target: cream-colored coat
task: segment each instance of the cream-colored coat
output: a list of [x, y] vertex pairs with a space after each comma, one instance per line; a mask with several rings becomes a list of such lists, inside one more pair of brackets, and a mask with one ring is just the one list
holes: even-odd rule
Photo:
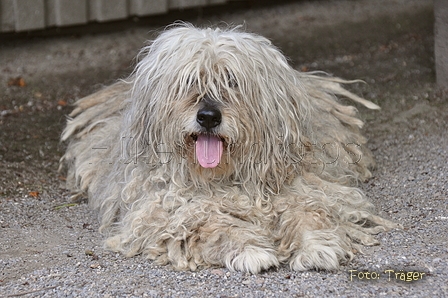
[[[368, 167], [374, 163], [359, 129], [364, 123], [356, 117], [356, 108], [342, 104], [337, 97], [345, 97], [372, 109], [380, 107], [343, 89], [340, 84], [349, 82], [315, 73], [300, 73], [289, 66], [284, 56], [264, 37], [234, 29], [199, 29], [187, 24], [178, 24], [169, 28], [142, 50], [135, 70], [130, 77], [78, 101], [62, 137], [69, 144], [61, 164], [68, 169], [67, 183], [76, 196], [88, 195], [90, 204], [101, 213], [101, 231], [107, 234], [106, 246], [129, 256], [142, 253], [160, 264], [170, 263], [177, 269], [194, 269], [207, 266], [225, 266], [231, 269], [255, 273], [288, 262], [293, 270], [334, 269], [353, 257], [352, 248], [359, 243], [366, 245], [378, 244], [371, 234], [400, 226], [373, 214], [373, 206], [353, 183], [371, 177]], [[208, 133], [220, 137], [224, 146], [223, 159], [216, 168], [202, 168], [195, 159], [195, 139], [199, 133]], [[222, 122], [210, 131], [205, 132], [195, 119], [204, 97], [211, 98], [222, 115]]]

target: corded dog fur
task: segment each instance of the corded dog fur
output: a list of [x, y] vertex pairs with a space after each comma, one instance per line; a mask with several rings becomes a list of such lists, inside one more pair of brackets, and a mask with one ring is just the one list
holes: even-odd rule
[[286, 263], [294, 270], [335, 269], [352, 258], [354, 248], [359, 249], [359, 244], [372, 245], [379, 243], [371, 235], [400, 226], [374, 214], [373, 206], [356, 186], [356, 181], [371, 178], [372, 155], [365, 146], [366, 140], [360, 133], [363, 122], [356, 117], [356, 108], [341, 103], [337, 97], [344, 97], [372, 109], [380, 109], [376, 105], [345, 90], [340, 84], [350, 82], [313, 73], [302, 73], [293, 69], [279, 50], [264, 37], [243, 32], [239, 28], [221, 29], [199, 29], [187, 24], [178, 24], [170, 27], [141, 51], [136, 68], [129, 77], [78, 101], [61, 139], [68, 140], [68, 147], [60, 165], [67, 169], [67, 182], [75, 197], [86, 195], [92, 207], [98, 209], [101, 217], [101, 231], [107, 235], [106, 246], [127, 256], [142, 254], [160, 264], [171, 264], [176, 269], [195, 269], [212, 266], [224, 266], [230, 269], [254, 273]]

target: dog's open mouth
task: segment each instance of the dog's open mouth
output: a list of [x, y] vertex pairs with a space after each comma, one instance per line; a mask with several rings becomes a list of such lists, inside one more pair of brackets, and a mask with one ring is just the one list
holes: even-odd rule
[[223, 151], [225, 140], [221, 137], [216, 135], [210, 134], [199, 133], [197, 134], [192, 134], [191, 136], [195, 142], [195, 149], [196, 157], [200, 165], [205, 168], [215, 168], [220, 163]]

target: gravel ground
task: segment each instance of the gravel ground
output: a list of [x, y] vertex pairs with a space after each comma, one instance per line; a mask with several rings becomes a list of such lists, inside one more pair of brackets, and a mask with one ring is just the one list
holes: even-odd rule
[[[168, 267], [156, 266], [139, 256], [128, 259], [120, 255], [103, 250], [97, 215], [84, 204], [71, 204], [68, 193], [62, 188], [63, 178], [58, 176], [56, 165], [65, 147], [58, 140], [71, 104], [77, 99], [129, 73], [132, 60], [145, 39], [151, 38], [154, 28], [141, 26], [118, 32], [104, 34], [11, 40], [0, 43], [0, 297], [315, 297], [400, 297], [448, 297], [448, 247], [448, 140], [446, 136], [448, 113], [447, 94], [435, 88], [433, 52], [433, 23], [432, 0], [349, 0], [301, 2], [205, 17], [191, 22], [198, 24], [244, 23], [248, 30], [267, 36], [284, 51], [298, 70], [323, 70], [348, 79], [360, 78], [367, 82], [350, 88], [383, 107], [380, 112], [360, 109], [361, 116], [367, 121], [365, 130], [378, 163], [373, 179], [361, 186], [374, 203], [381, 215], [403, 224], [405, 229], [377, 235], [382, 245], [364, 249], [351, 263], [334, 272], [292, 272], [285, 266], [256, 275], [231, 272], [222, 268], [213, 268], [196, 272], [177, 272]], [[402, 272], [415, 272], [409, 276]]]

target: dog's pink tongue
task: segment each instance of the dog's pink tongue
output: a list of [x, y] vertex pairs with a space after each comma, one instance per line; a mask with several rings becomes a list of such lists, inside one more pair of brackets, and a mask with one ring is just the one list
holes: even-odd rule
[[220, 138], [216, 136], [211, 135], [207, 134], [201, 134], [197, 136], [196, 147], [196, 156], [199, 163], [202, 167], [207, 168], [212, 168], [216, 167], [219, 163], [222, 155], [223, 148], [223, 144]]

